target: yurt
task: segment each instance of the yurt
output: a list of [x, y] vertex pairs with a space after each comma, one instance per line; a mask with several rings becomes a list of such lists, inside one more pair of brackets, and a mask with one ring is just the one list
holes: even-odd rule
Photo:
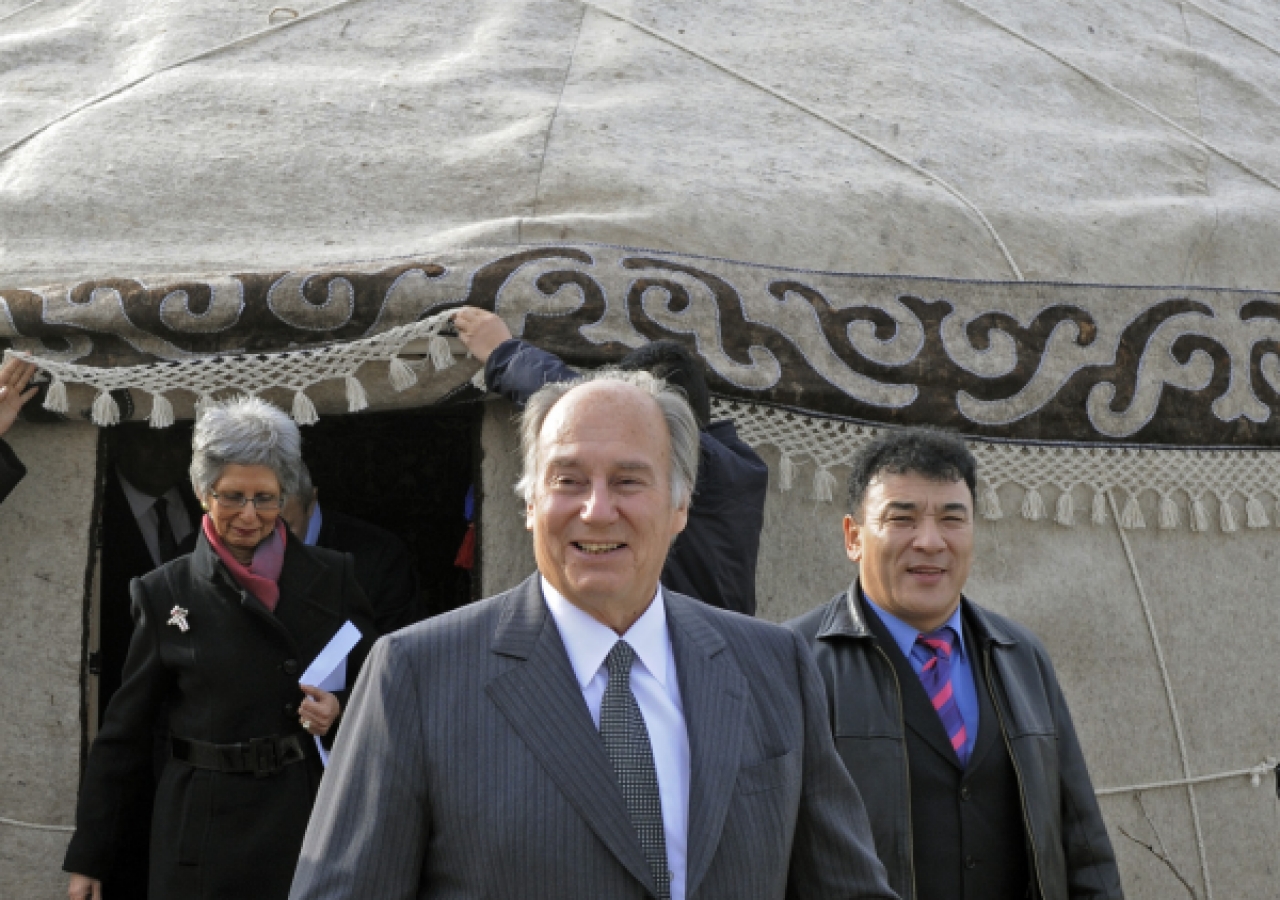
[[[303, 424], [323, 491], [402, 536], [415, 552], [427, 612], [438, 612], [517, 584], [533, 567], [517, 496], [513, 408], [476, 385], [477, 363], [448, 331], [448, 311], [465, 303], [495, 311], [521, 336], [581, 367], [598, 366], [658, 337], [682, 340], [706, 361], [719, 417], [732, 418], [771, 472], [757, 584], [761, 616], [781, 622], [830, 599], [854, 577], [840, 537], [847, 460], [877, 429], [926, 423], [966, 434], [980, 462], [978, 550], [968, 595], [1032, 628], [1048, 646], [1070, 704], [1131, 899], [1259, 900], [1274, 897], [1280, 876], [1279, 719], [1271, 708], [1280, 498], [1280, 24], [1265, 0], [436, 0], [0, 0], [0, 347], [38, 357], [44, 387], [6, 439], [30, 471], [0, 513], [0, 896], [58, 897], [81, 769], [96, 723], [103, 612], [104, 479], [130, 430], [183, 429], [207, 400], [247, 392], [276, 402]], [[477, 540], [470, 570], [454, 564], [471, 525]]]

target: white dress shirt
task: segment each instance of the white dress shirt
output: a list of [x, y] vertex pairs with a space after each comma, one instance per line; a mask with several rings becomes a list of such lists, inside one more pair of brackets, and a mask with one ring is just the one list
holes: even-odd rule
[[[666, 616], [663, 592], [659, 586], [651, 605], [623, 636], [636, 654], [629, 683], [647, 728], [652, 749], [659, 789], [670, 875], [671, 900], [684, 900], [686, 889], [686, 867], [690, 768], [690, 746]], [[542, 577], [542, 592], [555, 622], [593, 720], [598, 730], [602, 701], [609, 675], [604, 661], [620, 637], [613, 630], [567, 600]]]
[[[117, 476], [151, 557], [157, 567], [162, 564], [158, 538], [158, 517], [154, 508], [157, 498], [143, 492], [135, 487], [117, 469]], [[180, 545], [193, 529], [186, 505], [176, 485], [162, 496], [167, 502], [166, 512], [176, 544]]]

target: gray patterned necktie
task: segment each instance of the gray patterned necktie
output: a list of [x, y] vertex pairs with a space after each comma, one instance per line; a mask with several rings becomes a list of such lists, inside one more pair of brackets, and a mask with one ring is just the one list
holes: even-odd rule
[[641, 846], [657, 889], [657, 900], [670, 900], [670, 874], [667, 857], [659, 788], [650, 740], [644, 720], [630, 686], [630, 673], [636, 652], [624, 641], [618, 640], [606, 659], [609, 677], [600, 710], [600, 732], [605, 749], [621, 788], [630, 819], [639, 837]]

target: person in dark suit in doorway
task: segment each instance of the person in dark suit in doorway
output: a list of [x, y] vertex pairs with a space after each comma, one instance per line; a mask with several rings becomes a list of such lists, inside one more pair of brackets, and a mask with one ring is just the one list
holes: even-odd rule
[[27, 388], [36, 371], [36, 366], [11, 356], [0, 367], [0, 501], [2, 503], [26, 474], [25, 467], [3, 438], [14, 422], [23, 405], [35, 395], [37, 388]]
[[849, 475], [850, 511], [843, 523], [847, 555], [860, 572], [846, 592], [788, 624], [811, 647], [825, 682], [838, 749], [866, 802], [878, 852], [902, 900], [1121, 900], [1122, 888], [1116, 862], [1067, 706], [1045, 648], [1027, 628], [979, 606], [962, 595], [974, 553], [975, 460], [961, 438], [931, 429], [892, 430], [864, 447]]
[[305, 544], [351, 554], [354, 558], [356, 578], [373, 608], [376, 624], [381, 634], [388, 634], [421, 619], [418, 577], [408, 548], [397, 536], [387, 530], [327, 506], [322, 509], [318, 490], [313, 483], [307, 465], [301, 467], [298, 490], [287, 498], [282, 515], [291, 531]]

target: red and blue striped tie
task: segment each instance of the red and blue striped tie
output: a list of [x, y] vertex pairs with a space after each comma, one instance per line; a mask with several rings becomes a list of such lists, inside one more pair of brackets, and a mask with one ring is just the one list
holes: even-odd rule
[[919, 635], [912, 655], [924, 663], [920, 673], [922, 683], [935, 709], [938, 713], [953, 748], [963, 766], [967, 765], [969, 755], [966, 750], [967, 736], [966, 727], [955, 698], [951, 674], [952, 656], [956, 635], [950, 627], [945, 626], [935, 631]]

